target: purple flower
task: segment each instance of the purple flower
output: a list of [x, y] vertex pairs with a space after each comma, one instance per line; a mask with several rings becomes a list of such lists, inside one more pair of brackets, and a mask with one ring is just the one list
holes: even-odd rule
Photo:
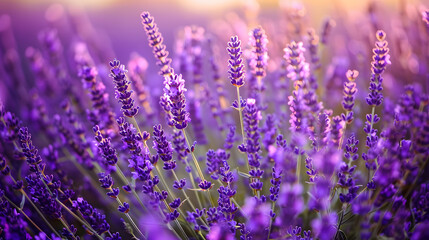
[[338, 147], [340, 143], [340, 139], [342, 138], [343, 133], [344, 123], [343, 119], [339, 116], [335, 116], [332, 118], [331, 133], [330, 131], [331, 137], [332, 145]]
[[318, 52], [319, 38], [314, 29], [310, 29], [307, 31], [308, 37], [308, 47], [311, 57], [311, 62], [313, 65], [313, 69], [319, 69], [321, 66], [320, 59], [318, 56]]
[[181, 204], [181, 199], [179, 198], [177, 198], [172, 201], [174, 202], [169, 203], [169, 206], [174, 209], [178, 208]]
[[186, 101], [184, 93], [188, 90], [185, 87], [185, 81], [181, 75], [174, 74], [165, 78], [164, 85], [164, 96], [167, 100], [167, 102], [171, 110], [172, 121], [176, 129], [180, 130], [185, 129], [190, 121], [189, 113], [185, 109], [186, 105]]
[[350, 162], [355, 161], [359, 158], [359, 154], [357, 153], [358, 149], [359, 140], [356, 139], [354, 134], [348, 138], [347, 143], [345, 146], [345, 152], [344, 157]]
[[371, 70], [372, 72], [370, 86], [369, 88], [370, 92], [366, 100], [367, 104], [371, 106], [377, 106], [381, 104], [383, 99], [383, 96], [381, 92], [383, 79], [382, 75], [386, 68], [388, 64], [391, 64], [390, 59], [388, 44], [386, 40], [385, 41], [386, 36], [385, 31], [379, 30], [376, 34], [377, 41], [373, 50], [374, 55], [373, 56], [373, 60], [371, 63]]
[[233, 147], [235, 140], [235, 133], [236, 127], [233, 125], [232, 124], [229, 128], [229, 131], [226, 137], [224, 146], [225, 150], [229, 150]]
[[280, 186], [281, 184], [282, 170], [276, 170], [276, 169], [274, 166], [272, 169], [272, 178], [270, 181], [272, 185], [272, 187], [270, 187], [270, 200], [274, 202], [277, 201], [277, 200], [279, 196]]
[[2, 224], [2, 232], [1, 236], [3, 236], [7, 239], [28, 239], [26, 235], [27, 233], [26, 229], [27, 223], [23, 218], [22, 214], [18, 213], [17, 209], [13, 208], [9, 202], [4, 198], [6, 192], [2, 189], [0, 189], [0, 221]]
[[186, 142], [182, 132], [180, 131], [175, 131], [173, 134], [173, 138], [172, 142], [174, 147], [174, 151], [176, 152], [178, 160], [185, 164], [185, 163], [187, 160], [186, 158], [188, 153], [186, 150]]
[[131, 98], [132, 92], [131, 90], [128, 90], [131, 82], [128, 80], [125, 73], [127, 72], [124, 65], [121, 65], [118, 60], [115, 59], [109, 63], [111, 67], [110, 72], [111, 72], [110, 77], [112, 77], [115, 85], [116, 93], [116, 97], [122, 105], [121, 109], [124, 115], [131, 118], [137, 114], [139, 107], [134, 106], [134, 100]]
[[62, 214], [62, 209], [61, 205], [57, 202], [55, 197], [58, 193], [57, 189], [51, 189], [55, 186], [51, 185], [50, 190], [45, 187], [45, 183], [40, 179], [42, 178], [34, 175], [29, 175], [25, 178], [28, 185], [27, 187], [33, 201], [38, 204], [43, 213], [52, 218], [57, 219], [61, 218]]
[[108, 99], [109, 95], [108, 94], [103, 83], [99, 81], [96, 81], [96, 77], [98, 73], [95, 67], [91, 67], [84, 65], [80, 70], [79, 75], [82, 79], [84, 86], [88, 91], [92, 102], [93, 112], [97, 119], [93, 124], [102, 124], [103, 127], [111, 128], [114, 122], [114, 115], [109, 104]]
[[99, 126], [95, 125], [97, 126], [92, 127], [95, 134], [95, 139], [98, 143], [98, 146], [97, 144], [99, 150], [102, 154], [103, 158], [105, 159], [107, 164], [113, 166], [117, 164], [118, 159], [116, 154], [116, 150], [111, 146], [111, 142], [110, 138], [104, 138], [100, 130]]
[[207, 190], [211, 189], [212, 185], [212, 183], [205, 180], [204, 180], [200, 182], [198, 186], [203, 190]]
[[[252, 72], [258, 79], [263, 78], [266, 74], [266, 69], [268, 62], [267, 46], [268, 40], [264, 30], [260, 26], [250, 31], [249, 36], [249, 43], [252, 49], [250, 60], [250, 65]], [[258, 88], [262, 88], [262, 84], [261, 80], [258, 80]]]
[[162, 34], [158, 31], [158, 27], [154, 21], [154, 19], [149, 12], [145, 12], [141, 13], [142, 23], [144, 27], [148, 38], [149, 46], [153, 48], [153, 54], [157, 60], [157, 64], [161, 69], [159, 74], [165, 77], [172, 75], [174, 71], [171, 67], [171, 60], [172, 59], [168, 58], [169, 53], [166, 49], [166, 47], [163, 43], [163, 39]]
[[[287, 231], [287, 233], [291, 236], [286, 238], [288, 240], [312, 240], [311, 236], [311, 232], [310, 230], [301, 232], [303, 231], [302, 230], [301, 227], [296, 226], [293, 229], [291, 225]], [[303, 233], [303, 238], [302, 236]]]
[[129, 207], [130, 207], [128, 203], [124, 202], [123, 203], [122, 207], [121, 204], [118, 208], [119, 211], [123, 213], [128, 213], [130, 209]]
[[230, 57], [228, 61], [229, 65], [229, 71], [228, 71], [231, 84], [237, 87], [240, 87], [244, 85], [244, 72], [245, 74], [243, 60], [241, 57], [242, 53], [240, 45], [241, 45], [241, 41], [240, 40], [239, 41], [237, 36], [233, 36], [228, 43], [228, 47], [227, 50]]
[[79, 210], [82, 214], [85, 219], [97, 233], [101, 235], [102, 234], [107, 231], [109, 231], [110, 227], [106, 220], [106, 216], [102, 214], [96, 209], [81, 197], [80, 197], [76, 199], [78, 200], [73, 201], [73, 207]]
[[270, 207], [268, 203], [263, 203], [254, 197], [250, 198], [250, 197], [246, 199], [245, 204], [242, 208], [245, 215], [248, 218], [247, 227], [251, 232], [253, 237], [261, 240], [263, 235], [265, 238], [267, 234], [265, 230], [269, 225], [271, 217], [270, 216]]
[[39, 176], [42, 170], [41, 167], [42, 160], [39, 154], [38, 155], [38, 151], [33, 144], [31, 139], [31, 135], [26, 127], [23, 127], [19, 129], [19, 139], [22, 150], [23, 153], [29, 166], [31, 171], [37, 173]]
[[183, 189], [183, 188], [186, 184], [186, 179], [182, 179], [179, 181], [174, 181], [173, 187], [176, 189], [180, 189], [179, 190]]
[[154, 130], [153, 135], [154, 140], [153, 144], [153, 148], [157, 151], [157, 154], [159, 157], [164, 163], [163, 169], [167, 170], [171, 170], [176, 168], [176, 162], [173, 158], [173, 150], [170, 143], [165, 135], [161, 125], [159, 124], [153, 127]]
[[317, 178], [318, 177], [317, 174], [318, 173], [316, 169], [314, 167], [312, 158], [306, 158], [305, 162], [305, 166], [308, 170], [306, 172], [309, 177], [309, 181], [313, 183]]
[[348, 70], [346, 74], [348, 80], [349, 81], [344, 83], [344, 88], [343, 92], [344, 94], [342, 104], [343, 108], [346, 112], [346, 114], [341, 114], [342, 119], [347, 123], [351, 123], [353, 120], [353, 114], [352, 109], [355, 103], [355, 95], [357, 91], [356, 87], [356, 83], [355, 81], [359, 73], [358, 71], [354, 70]]

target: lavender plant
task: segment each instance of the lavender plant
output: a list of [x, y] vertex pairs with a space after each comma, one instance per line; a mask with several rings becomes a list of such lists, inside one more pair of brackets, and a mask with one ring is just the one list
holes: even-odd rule
[[[411, 5], [405, 10], [391, 15], [393, 20], [375, 17], [374, 6], [357, 24], [365, 31], [349, 32], [350, 26], [357, 27], [356, 22], [345, 14], [333, 15], [321, 26], [310, 26], [304, 17], [304, 11], [299, 7], [281, 6], [289, 22], [258, 18], [254, 12], [220, 30], [216, 27], [184, 26], [176, 42], [176, 56], [171, 56], [155, 19], [148, 11], [141, 14], [143, 29], [153, 54], [153, 59], [144, 59], [143, 54], [133, 53], [127, 64], [121, 64], [119, 60], [106, 59], [91, 39], [81, 31], [72, 32], [72, 37], [79, 40], [69, 46], [56, 28], [40, 31], [40, 45], [26, 48], [25, 55], [31, 70], [27, 71], [19, 58], [20, 44], [15, 42], [9, 17], [0, 15], [0, 92], [8, 92], [0, 100], [0, 239], [105, 239], [109, 240], [132, 239], [270, 239], [335, 239], [427, 239], [429, 222], [429, 112], [428, 79], [429, 13]], [[80, 21], [70, 21], [70, 28], [81, 29]], [[248, 45], [240, 40], [250, 28]], [[342, 49], [336, 41], [346, 42]], [[256, 20], [261, 25], [253, 29]], [[155, 62], [158, 68], [150, 67]]]

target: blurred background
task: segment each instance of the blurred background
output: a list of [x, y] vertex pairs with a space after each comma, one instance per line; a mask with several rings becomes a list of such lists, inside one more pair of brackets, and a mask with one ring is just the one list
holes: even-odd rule
[[[335, 26], [330, 34], [331, 39], [319, 53], [324, 66], [322, 69], [323, 83], [341, 96], [342, 80], [347, 69], [354, 68], [360, 71], [362, 76], [369, 76], [370, 64], [376, 29], [386, 30], [395, 67], [390, 70], [404, 85], [419, 81], [428, 88], [427, 81], [422, 81], [426, 76], [426, 63], [418, 61], [420, 55], [429, 50], [421, 44], [425, 35], [421, 12], [429, 6], [429, 0], [304, 0], [300, 1], [282, 0], [185, 0], [178, 1], [168, 0], [151, 1], [147, 0], [88, 0], [84, 1], [68, 0], [57, 1], [47, 0], [0, 0], [0, 33], [2, 45], [16, 50], [21, 61], [24, 74], [30, 75], [30, 67], [24, 53], [28, 47], [43, 48], [39, 38], [41, 30], [56, 29], [64, 49], [65, 59], [72, 61], [76, 43], [82, 41], [87, 43], [90, 50], [98, 54], [96, 61], [101, 75], [107, 77], [107, 63], [114, 58], [126, 63], [135, 52], [148, 60], [148, 85], [155, 85], [156, 95], [161, 93], [162, 78], [156, 74], [158, 70], [139, 15], [144, 11], [149, 11], [155, 19], [174, 64], [176, 63], [178, 44], [175, 40], [183, 38], [183, 30], [185, 26], [196, 25], [205, 28], [206, 37], [214, 39], [215, 53], [222, 77], [226, 79], [227, 55], [225, 48], [230, 36], [238, 35], [246, 47], [250, 29], [260, 25], [266, 30], [270, 42], [268, 52], [270, 59], [268, 71], [278, 69], [283, 55], [283, 48], [291, 41], [307, 41], [307, 30], [313, 28], [320, 37], [323, 32], [323, 26], [331, 20]], [[387, 93], [395, 94], [403, 89], [394, 85], [391, 76], [387, 75], [384, 84]], [[327, 94], [322, 97], [328, 107], [335, 108], [339, 101]], [[366, 93], [368, 86], [366, 80], [358, 83], [362, 98]], [[0, 90], [0, 96], [6, 94], [4, 88]], [[76, 69], [70, 69], [75, 73], [73, 77], [77, 77]], [[414, 45], [422, 48], [411, 50]], [[420, 32], [422, 36], [415, 36], [416, 32]], [[31, 82], [32, 76], [25, 80]]]
[[[348, 14], [355, 12], [364, 12], [368, 7], [370, 2], [374, 2], [383, 7], [382, 11], [397, 11], [402, 4], [417, 5], [429, 5], [427, 0], [379, 0], [375, 1], [367, 0], [356, 1], [352, 0], [304, 0], [300, 1], [282, 0], [164, 0], [153, 1], [149, 0], [63, 0], [59, 1], [45, 0], [0, 0], [0, 15], [7, 14], [10, 18], [14, 33], [22, 49], [28, 46], [37, 45], [37, 36], [40, 30], [45, 28], [51, 24], [62, 24], [57, 22], [64, 19], [64, 14], [69, 13], [87, 18], [91, 22], [98, 33], [108, 37], [104, 41], [109, 41], [119, 59], [128, 59], [132, 51], [138, 51], [146, 57], [150, 57], [150, 50], [147, 46], [145, 34], [141, 26], [140, 13], [148, 10], [155, 18], [158, 25], [164, 36], [167, 46], [171, 49], [174, 37], [178, 30], [187, 25], [196, 24], [210, 29], [210, 23], [215, 19], [225, 19], [233, 12], [240, 14], [245, 10], [257, 8], [261, 18], [276, 18], [279, 14], [278, 9], [287, 5], [291, 6], [301, 4], [305, 7], [306, 14], [310, 25], [316, 29], [320, 28], [325, 18], [344, 8], [348, 9]], [[59, 29], [60, 33], [68, 31], [65, 29]]]

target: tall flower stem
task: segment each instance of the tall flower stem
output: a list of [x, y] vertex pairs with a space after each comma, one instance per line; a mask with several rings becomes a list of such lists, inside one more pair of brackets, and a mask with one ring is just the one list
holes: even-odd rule
[[[141, 232], [139, 228], [135, 223], [131, 217], [128, 213], [124, 213], [130, 222], [131, 224], [138, 232], [144, 239], [146, 239], [145, 235]], [[117, 197], [115, 198], [119, 205], [120, 206], [124, 205], [123, 204], [121, 200]]]
[[194, 164], [197, 170], [199, 176], [202, 181], [206, 180], [205, 179], [201, 169], [199, 165], [198, 161], [195, 156], [195, 154], [191, 150], [191, 146], [189, 141], [185, 130], [183, 129], [182, 128], [182, 132], [186, 141], [187, 144], [192, 156], [192, 158], [194, 162]]
[[[28, 215], [26, 215], [24, 211], [11, 201], [8, 197], [4, 196], [3, 196], [10, 204], [22, 214], [25, 218], [41, 232], [45, 232], [43, 231], [41, 230], [36, 223], [34, 223]], [[56, 235], [59, 236], [61, 236], [54, 230], [53, 230]], [[46, 237], [51, 240], [51, 238], [45, 233]], [[49, 222], [48, 224], [50, 225]], [[42, 214], [41, 216], [43, 216]], [[51, 225], [50, 227], [52, 227]]]
[[77, 239], [76, 238], [70, 228], [67, 222], [64, 217], [65, 216], [61, 216], [61, 218], [59, 218], [59, 219], [64, 226], [67, 230], [68, 232], [72, 234], [73, 238], [73, 239]]
[[[54, 234], [60, 237], [60, 235], [55, 229], [49, 222], [41, 212], [39, 209], [34, 203], [24, 190], [22, 188], [18, 191], [23, 194], [26, 199], [32, 206], [36, 211], [38, 214], [48, 226], [52, 231]], [[12, 175], [9, 175], [12, 181], [16, 184], [16, 181]]]
[[123, 182], [123, 183], [128, 185], [129, 187], [130, 185], [133, 195], [134, 195], [136, 199], [145, 211], [147, 211], [147, 209], [138, 195], [135, 190], [136, 189], [132, 187], [131, 186], [130, 183], [122, 171], [118, 164], [116, 164], [116, 166], [117, 172], [119, 176]]
[[[271, 232], [273, 220], [273, 217], [271, 217], [270, 220], [270, 224], [268, 230], [267, 240], [269, 240]], [[272, 202], [271, 211], [274, 212], [275, 206], [275, 201]]]
[[[185, 199], [189, 199], [187, 201], [191, 207], [194, 212], [196, 209], [186, 192], [183, 188], [181, 190], [183, 193], [185, 197]], [[177, 182], [179, 182], [179, 180], [176, 174], [174, 168], [172, 171], [174, 177]], [[202, 209], [202, 205], [200, 200], [199, 198], [199, 194], [196, 192], [197, 199], [199, 203], [201, 209]], [[207, 223], [202, 219], [203, 224], [207, 227], [208, 227]], [[189, 172], [190, 176], [192, 176], [191, 172], [190, 174]], [[194, 182], [193, 179], [192, 182]], [[193, 183], [194, 185], [196, 184], [194, 183]], [[195, 185], [194, 188], [196, 187]]]
[[[160, 179], [166, 190], [169, 194], [168, 194], [173, 200], [177, 198], [172, 190], [169, 188], [167, 183], [161, 171], [160, 170], [158, 165], [156, 163], [155, 167], [158, 173], [158, 175], [160, 178]], [[175, 219], [175, 222], [178, 226], [184, 236], [186, 236], [183, 229], [177, 219]], [[183, 212], [183, 211], [179, 208], [177, 209], [181, 216], [185, 219], [184, 216], [185, 216]], [[194, 236], [196, 236], [194, 232], [193, 231]], [[165, 204], [167, 205], [166, 201]], [[189, 199], [188, 200], [189, 202]]]
[[[237, 102], [239, 106], [238, 108], [239, 114], [240, 125], [241, 129], [242, 137], [243, 145], [245, 142], [245, 136], [243, 122], [243, 117], [241, 104], [240, 99], [240, 93], [238, 85], [236, 88], [237, 96]], [[248, 167], [249, 169], [249, 166]]]
[[346, 209], [344, 207], [346, 205], [343, 205], [343, 210], [342, 208], [341, 215], [338, 225], [334, 239], [337, 239], [338, 234], [340, 231], [340, 227], [341, 227], [344, 216], [344, 213]]
[[[199, 165], [194, 153], [191, 150], [191, 146], [184, 129], [182, 129], [182, 132], [183, 134], [189, 150], [190, 150], [194, 164], [197, 170], [199, 176], [202, 181], [205, 181], [204, 176]], [[198, 192], [200, 191], [196, 191], [195, 194], [196, 195], [201, 209], [203, 208], [200, 194]], [[193, 176], [191, 172], [189, 172], [189, 175], [194, 189], [197, 189]]]
[[57, 199], [55, 199], [58, 204], [59, 204], [68, 212], [77, 220], [82, 224], [86, 226], [97, 238], [102, 240], [103, 239], [89, 224], [84, 221], [78, 216], [70, 209], [64, 204], [59, 200]]

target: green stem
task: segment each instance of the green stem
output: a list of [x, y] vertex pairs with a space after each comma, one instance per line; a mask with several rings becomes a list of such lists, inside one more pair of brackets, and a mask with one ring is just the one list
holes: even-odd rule
[[192, 156], [193, 162], [194, 160], [194, 164], [201, 179], [203, 181], [205, 180], [204, 176], [200, 167], [198, 161], [195, 156], [195, 155], [191, 149], [191, 146], [186, 134], [186, 132], [183, 128], [182, 131], [182, 132], [184, 136], [186, 142], [188, 146], [190, 152]]
[[[140, 235], [145, 239], [146, 239], [145, 235], [142, 233], [131, 217], [128, 213], [124, 213], [130, 222], [132, 226], [133, 226], [135, 230], [137, 230]], [[123, 204], [121, 200], [117, 197], [115, 198], [119, 205], [119, 206], [123, 206]]]
[[88, 224], [84, 221], [71, 210], [64, 204], [60, 201], [57, 199], [55, 199], [57, 203], [58, 203], [68, 212], [77, 220], [91, 231], [97, 238], [102, 240], [103, 238]]
[[68, 224], [64, 218], [64, 216], [60, 216], [62, 217], [60, 218], [59, 219], [64, 226], [67, 230], [72, 235], [73, 239], [77, 239], [76, 238], [71, 230], [68, 225]]
[[[244, 127], [243, 120], [242, 109], [241, 105], [240, 96], [239, 88], [238, 86], [236, 87], [237, 93], [237, 100], [239, 115], [240, 124], [242, 136], [243, 144], [245, 144], [245, 138]], [[246, 161], [246, 163], [248, 171], [250, 171], [250, 167], [248, 161]]]
[[147, 212], [147, 209], [136, 192], [134, 187], [132, 187], [130, 183], [122, 171], [118, 164], [116, 164], [116, 166], [117, 172], [119, 176], [123, 182], [123, 183], [128, 185], [129, 186], [130, 186], [132, 192], [135, 197], [143, 209]]
[[[183, 193], [192, 210], [195, 211], [195, 209], [196, 209], [191, 200], [184, 189], [182, 188], [181, 190]], [[177, 182], [179, 182], [179, 180], [176, 174], [174, 168], [172, 171], [174, 177]], [[204, 220], [205, 219], [201, 219], [203, 224], [207, 227], [208, 227], [208, 226]], [[197, 196], [198, 198], [198, 195]], [[199, 199], [198, 200], [199, 202]], [[200, 204], [201, 206], [201, 203]], [[201, 208], [202, 210], [202, 207]]]
[[[271, 217], [270, 219], [270, 223], [268, 231], [267, 240], [269, 240], [271, 232], [272, 226], [272, 225], [274, 218]], [[275, 208], [275, 203], [273, 200], [271, 210], [273, 213]]]
[[[155, 167], [157, 171], [162, 183], [169, 194], [168, 194], [173, 200], [177, 198], [172, 190], [169, 188], [167, 183], [163, 175], [160, 171], [159, 167], [156, 163], [155, 166]], [[175, 220], [177, 226], [178, 224], [178, 227], [184, 235], [185, 237], [186, 235], [180, 224], [176, 218]], [[179, 207], [178, 209], [177, 209], [180, 214], [180, 215], [184, 220], [185, 218], [185, 216], [183, 212]], [[174, 170], [175, 169], [171, 170], [174, 171]], [[196, 237], [195, 233], [194, 234]]]
[[337, 239], [338, 234], [340, 230], [340, 226], [341, 227], [344, 215], [344, 211], [345, 211], [344, 207], [343, 207], [340, 220], [338, 225], [334, 239]]
[[[60, 237], [60, 235], [55, 229], [49, 222], [45, 217], [43, 213], [41, 213], [37, 206], [34, 203], [31, 199], [26, 193], [23, 189], [18, 190], [21, 192], [30, 203], [39, 215], [41, 217], [51, 230], [51, 231], [59, 237]], [[16, 184], [16, 181], [12, 175], [9, 175], [9, 176], [14, 183]]]
[[[8, 197], [4, 196], [3, 197], [16, 209], [35, 227], [41, 232], [43, 232], [38, 226], [38, 225], [31, 220], [32, 219], [27, 216], [29, 215], [26, 215], [24, 211], [12, 202]], [[48, 236], [49, 235], [45, 233], [46, 237], [51, 240], [52, 239]], [[56, 231], [55, 233], [57, 234]], [[60, 236], [59, 234], [58, 236]]]

